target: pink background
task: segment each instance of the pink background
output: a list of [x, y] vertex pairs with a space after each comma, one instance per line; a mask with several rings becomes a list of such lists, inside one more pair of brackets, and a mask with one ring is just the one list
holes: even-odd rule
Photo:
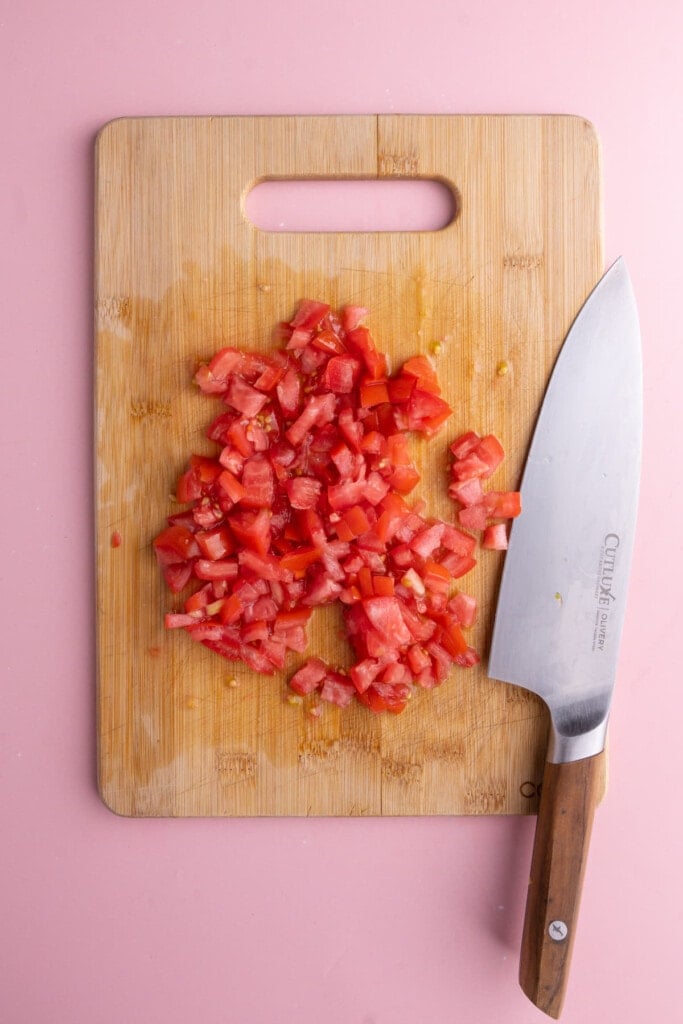
[[594, 121], [603, 143], [606, 259], [625, 254], [638, 295], [644, 339], [646, 425], [641, 516], [611, 735], [610, 789], [596, 821], [565, 1022], [672, 1021], [682, 1017], [677, 995], [683, 910], [679, 866], [683, 860], [679, 744], [683, 698], [680, 682], [681, 445], [672, 414], [679, 407], [683, 369], [680, 317], [673, 312], [681, 291], [681, 143], [683, 6], [678, 0], [441, 2], [347, 0], [343, 16], [330, 0], [161, 3], [150, 0], [25, 0], [0, 7], [0, 88], [3, 134], [0, 168], [2, 335], [2, 653], [0, 1018], [3, 1024], [313, 1023], [340, 1024], [524, 1024], [543, 1019], [516, 987], [518, 950], [533, 819], [268, 820], [131, 820], [116, 818], [100, 802], [94, 787], [93, 568], [91, 550], [91, 320], [92, 146], [96, 129], [114, 116], [144, 114], [443, 112], [578, 113]]

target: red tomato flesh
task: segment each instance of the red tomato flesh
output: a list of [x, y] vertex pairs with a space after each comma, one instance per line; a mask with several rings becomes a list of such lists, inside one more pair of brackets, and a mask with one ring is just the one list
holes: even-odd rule
[[278, 347], [269, 356], [225, 347], [194, 375], [201, 392], [222, 402], [224, 410], [210, 423], [205, 435], [220, 448], [215, 457], [194, 455], [177, 482], [176, 497], [189, 508], [172, 516], [154, 540], [154, 550], [166, 583], [175, 594], [195, 584], [179, 611], [166, 614], [166, 627], [181, 630], [225, 658], [242, 661], [256, 672], [270, 674], [286, 665], [289, 650], [302, 655], [308, 647], [307, 625], [314, 608], [341, 600], [348, 639], [357, 659], [347, 672], [332, 668], [319, 658], [309, 657], [288, 680], [294, 693], [343, 708], [356, 700], [374, 712], [401, 713], [416, 687], [428, 690], [443, 683], [454, 666], [471, 667], [479, 658], [462, 633], [476, 622], [476, 600], [456, 590], [454, 582], [476, 566], [477, 533], [483, 533], [482, 547], [502, 550], [507, 544], [506, 520], [522, 512], [518, 491], [486, 490], [483, 484], [499, 467], [505, 453], [495, 435], [467, 431], [449, 445], [452, 456], [450, 494], [457, 506], [457, 525], [426, 516], [424, 502], [406, 499], [421, 479], [411, 451], [409, 432], [433, 438], [451, 414], [430, 359], [415, 354], [393, 374], [363, 320], [368, 311], [355, 305], [334, 313], [328, 304], [305, 299], [289, 321], [278, 324], [273, 336]]

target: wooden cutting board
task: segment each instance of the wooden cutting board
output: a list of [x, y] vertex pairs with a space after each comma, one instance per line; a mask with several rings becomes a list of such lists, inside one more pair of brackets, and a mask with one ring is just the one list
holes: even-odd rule
[[[226, 343], [269, 351], [272, 325], [290, 316], [301, 297], [365, 305], [379, 347], [390, 352], [394, 365], [417, 351], [432, 354], [454, 416], [435, 442], [412, 441], [430, 511], [443, 517], [454, 513], [446, 494], [447, 442], [466, 428], [496, 432], [509, 452], [492, 485], [515, 488], [549, 372], [571, 320], [603, 270], [599, 146], [590, 124], [570, 116], [393, 116], [122, 118], [103, 127], [96, 144], [96, 457], [99, 788], [106, 805], [124, 815], [403, 815], [528, 813], [536, 811], [549, 720], [542, 702], [525, 691], [488, 679], [485, 665], [503, 556], [481, 550], [478, 566], [463, 583], [480, 600], [480, 620], [471, 637], [484, 660], [476, 670], [456, 670], [439, 690], [417, 693], [402, 716], [376, 716], [362, 707], [326, 707], [319, 720], [287, 702], [284, 676], [260, 677], [205, 650], [181, 631], [165, 633], [162, 615], [180, 604], [162, 584], [150, 543], [176, 505], [170, 496], [191, 452], [214, 450], [202, 434], [215, 409], [190, 382], [196, 365]], [[245, 195], [260, 179], [290, 177], [418, 177], [436, 177], [454, 189], [459, 213], [450, 226], [438, 232], [272, 234], [258, 230], [243, 215]], [[349, 661], [335, 609], [315, 614], [310, 650], [340, 665]]]

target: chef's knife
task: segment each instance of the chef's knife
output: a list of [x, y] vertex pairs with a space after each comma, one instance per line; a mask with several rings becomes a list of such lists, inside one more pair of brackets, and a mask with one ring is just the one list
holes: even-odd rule
[[642, 379], [639, 324], [633, 292], [624, 261], [620, 257], [597, 284], [572, 324], [552, 373], [533, 436], [521, 484], [523, 512], [512, 527], [501, 584], [488, 667], [490, 677], [519, 685], [543, 697], [550, 711], [551, 731], [536, 829], [520, 961], [520, 985], [532, 1001], [553, 1018], [559, 1016], [563, 1002], [594, 809], [599, 795], [604, 745], [624, 614], [637, 507], [642, 423]]

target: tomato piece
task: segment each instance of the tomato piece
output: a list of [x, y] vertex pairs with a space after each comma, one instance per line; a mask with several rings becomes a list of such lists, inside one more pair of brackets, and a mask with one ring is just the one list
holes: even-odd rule
[[266, 395], [254, 388], [240, 377], [234, 376], [231, 380], [225, 396], [225, 401], [238, 411], [248, 417], [253, 417], [259, 414], [268, 400]]
[[284, 434], [293, 446], [299, 445], [305, 436], [314, 425], [321, 426], [331, 421], [334, 416], [336, 405], [335, 395], [329, 394], [310, 396], [300, 415]]
[[360, 405], [364, 408], [370, 408], [390, 401], [388, 389], [386, 380], [374, 380], [370, 379], [361, 383], [360, 388]]
[[270, 525], [270, 515], [267, 509], [261, 509], [256, 513], [252, 512], [234, 513], [228, 519], [231, 531], [236, 540], [248, 548], [260, 554], [266, 554], [270, 545], [271, 534]]
[[447, 593], [449, 589], [451, 581], [451, 575], [446, 566], [432, 560], [428, 560], [425, 564], [422, 577], [426, 588], [431, 591], [438, 593]]
[[320, 658], [309, 658], [293, 676], [289, 679], [289, 686], [297, 693], [304, 695], [311, 693], [320, 688], [327, 673], [327, 666]]
[[448, 489], [449, 496], [464, 506], [468, 507], [479, 504], [484, 500], [484, 492], [482, 486], [480, 477], [473, 477], [467, 479], [453, 482]]
[[227, 381], [230, 376], [241, 371], [245, 362], [245, 357], [243, 353], [231, 347], [225, 347], [217, 352], [209, 362], [208, 367], [213, 377], [219, 380]]
[[473, 569], [477, 563], [474, 557], [453, 552], [441, 558], [441, 563], [442, 567], [446, 568], [453, 579], [461, 578]]
[[320, 695], [321, 700], [335, 704], [340, 707], [346, 707], [356, 695], [357, 691], [355, 686], [348, 676], [342, 673], [328, 670], [322, 684]]
[[407, 653], [407, 659], [410, 669], [416, 676], [426, 668], [431, 668], [431, 658], [424, 648], [418, 644], [414, 644], [409, 649]]
[[440, 547], [446, 524], [442, 522], [437, 522], [420, 531], [416, 534], [410, 543], [411, 549], [422, 558], [428, 558], [436, 549]]
[[166, 564], [161, 566], [163, 576], [166, 583], [170, 590], [174, 593], [180, 593], [187, 585], [191, 578], [193, 570], [193, 564], [191, 561], [174, 564]]
[[506, 550], [508, 546], [507, 529], [504, 523], [489, 525], [484, 531], [482, 542], [482, 547], [494, 550]]
[[402, 494], [408, 494], [416, 487], [420, 480], [420, 474], [414, 466], [395, 466], [388, 476], [388, 481], [395, 490]]
[[276, 386], [285, 374], [285, 367], [271, 364], [266, 367], [258, 378], [254, 381], [254, 387], [263, 392], [269, 393], [273, 391]]
[[285, 489], [292, 508], [302, 510], [315, 508], [318, 503], [322, 489], [322, 484], [317, 480], [311, 477], [302, 476], [288, 479], [285, 483]]
[[465, 651], [455, 656], [454, 663], [462, 667], [472, 667], [475, 665], [480, 663], [480, 657], [476, 650], [468, 646]]
[[461, 509], [458, 514], [458, 521], [460, 525], [468, 529], [478, 530], [485, 530], [489, 516], [484, 502]]
[[168, 566], [187, 561], [200, 555], [200, 549], [193, 533], [185, 527], [174, 525], [167, 527], [158, 534], [153, 543], [157, 561], [160, 566]]
[[363, 319], [367, 316], [369, 311], [365, 308], [357, 305], [347, 305], [342, 308], [341, 315], [341, 323], [344, 331], [348, 333], [355, 330], [361, 323]]
[[397, 597], [378, 596], [365, 599], [363, 603], [363, 608], [370, 622], [374, 628], [393, 648], [409, 642], [411, 638], [410, 633], [403, 620], [399, 603]]
[[483, 496], [483, 500], [490, 518], [515, 518], [521, 514], [521, 496], [520, 492], [500, 492], [492, 491]]
[[238, 573], [238, 563], [233, 559], [212, 560], [208, 559], [197, 559], [194, 565], [194, 575], [198, 578], [204, 580], [213, 580], [232, 579], [236, 577]]
[[218, 478], [218, 484], [224, 494], [234, 503], [240, 502], [246, 495], [246, 490], [242, 483], [229, 470], [225, 469], [221, 473]]
[[337, 355], [329, 359], [322, 376], [322, 386], [330, 391], [341, 394], [347, 394], [353, 391], [360, 369], [360, 362], [348, 355]]
[[273, 504], [275, 493], [273, 469], [270, 464], [263, 456], [255, 455], [245, 461], [241, 481], [241, 486], [244, 492], [240, 500], [244, 506], [255, 508], [270, 508]]
[[474, 431], [469, 431], [458, 437], [450, 446], [450, 450], [456, 460], [461, 460], [471, 453], [477, 446], [482, 438]]
[[215, 560], [224, 558], [234, 552], [234, 543], [229, 530], [225, 527], [217, 527], [208, 531], [199, 531], [195, 534], [195, 538], [203, 556], [208, 559]]
[[370, 528], [371, 524], [365, 511], [361, 505], [355, 505], [347, 509], [342, 514], [342, 520], [346, 526], [350, 536], [342, 538], [348, 540], [354, 539], [367, 532]]
[[285, 572], [290, 572], [297, 576], [303, 576], [310, 565], [320, 560], [321, 554], [320, 549], [315, 547], [302, 547], [280, 557], [280, 565]]
[[476, 548], [476, 539], [471, 535], [464, 532], [447, 523], [443, 532], [441, 539], [441, 545], [449, 551], [462, 556], [471, 556]]
[[331, 307], [327, 304], [313, 300], [304, 299], [300, 301], [296, 312], [293, 318], [290, 322], [290, 326], [295, 330], [299, 328], [307, 330], [311, 330], [319, 325], [323, 319], [330, 311]]
[[356, 350], [363, 360], [371, 378], [378, 379], [387, 376], [387, 365], [385, 356], [377, 350], [372, 335], [366, 326], [359, 326], [347, 332], [347, 339], [351, 347]]
[[300, 411], [302, 395], [302, 383], [298, 374], [294, 368], [290, 368], [285, 374], [283, 378], [276, 386], [276, 393], [282, 414], [287, 418], [296, 416]]
[[372, 711], [376, 713], [387, 711], [396, 714], [401, 713], [405, 708], [411, 694], [411, 688], [404, 684], [396, 684], [375, 682], [364, 692], [358, 694], [358, 699]]
[[489, 477], [503, 460], [505, 455], [503, 447], [498, 440], [492, 433], [482, 438], [475, 449], [474, 454], [487, 465], [488, 469], [484, 476]]
[[448, 612], [458, 624], [466, 627], [470, 627], [476, 622], [477, 604], [476, 598], [459, 591], [448, 603]]
[[227, 389], [227, 381], [215, 378], [208, 365], [201, 365], [196, 372], [194, 376], [194, 380], [202, 392], [208, 395], [212, 395], [224, 393]]
[[176, 488], [176, 495], [177, 501], [184, 504], [196, 500], [202, 496], [202, 486], [191, 468], [179, 477]]
[[340, 336], [331, 328], [323, 326], [317, 333], [313, 335], [311, 342], [312, 346], [330, 354], [342, 354], [347, 352], [346, 347]]
[[279, 559], [267, 552], [260, 552], [246, 548], [239, 551], [237, 557], [240, 567], [253, 573], [260, 580], [266, 580], [279, 581], [287, 578], [288, 572], [281, 564]]
[[418, 391], [431, 393], [437, 396], [441, 394], [441, 390], [436, 373], [432, 365], [426, 356], [422, 355], [418, 355], [407, 360], [401, 368], [401, 374], [410, 376], [416, 379]]

